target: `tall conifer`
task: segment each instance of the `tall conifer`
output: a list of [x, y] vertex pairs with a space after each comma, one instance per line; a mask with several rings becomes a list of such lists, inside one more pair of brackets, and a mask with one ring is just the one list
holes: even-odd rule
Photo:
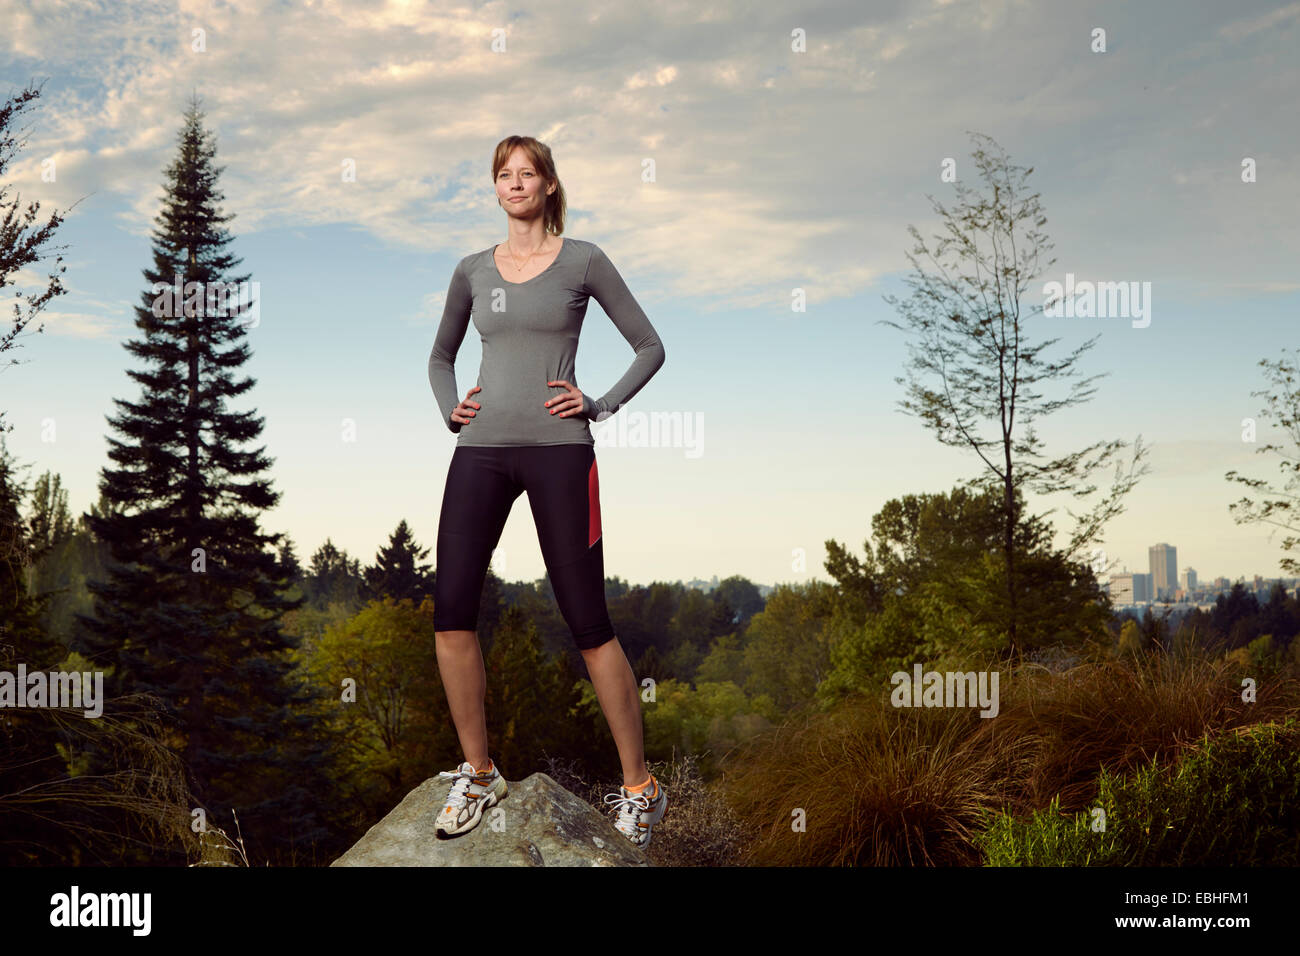
[[257, 858], [281, 857], [287, 845], [303, 846], [315, 834], [311, 795], [304, 786], [319, 756], [310, 744], [288, 654], [296, 641], [281, 631], [278, 617], [301, 602], [284, 597], [291, 573], [275, 549], [282, 536], [261, 533], [257, 514], [275, 504], [264, 448], [241, 449], [260, 435], [264, 420], [251, 411], [233, 411], [227, 403], [253, 388], [255, 379], [233, 377], [249, 356], [246, 295], [221, 294], [249, 278], [229, 275], [240, 261], [225, 250], [232, 240], [222, 225], [234, 217], [220, 214], [214, 144], [195, 100], [186, 113], [176, 160], [166, 169], [165, 197], [153, 236], [153, 261], [135, 321], [141, 335], [124, 346], [142, 365], [127, 372], [141, 387], [138, 401], [115, 400], [120, 413], [108, 420], [120, 439], [108, 438], [113, 466], [103, 470], [99, 488], [112, 510], [84, 517], [95, 536], [109, 545], [113, 559], [106, 580], [92, 584], [96, 613], [78, 616], [83, 653], [113, 667], [116, 693], [147, 692], [157, 696], [177, 723], [177, 745], [208, 820], [233, 834], [229, 809], [238, 809], [241, 831]]

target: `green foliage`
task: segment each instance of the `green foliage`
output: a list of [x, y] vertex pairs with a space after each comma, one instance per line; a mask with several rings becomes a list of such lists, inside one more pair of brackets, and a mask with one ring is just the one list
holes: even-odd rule
[[684, 680], [689, 680], [694, 677], [705, 655], [704, 651], [696, 644], [688, 641], [672, 642], [671, 647], [663, 657], [663, 666], [666, 673], [675, 675]]
[[[740, 686], [744, 686], [747, 673], [745, 666], [745, 656], [739, 635], [732, 633], [718, 637], [696, 670], [696, 680], [702, 682], [720, 682], [731, 681]], [[646, 672], [644, 660], [640, 672], [642, 676], [651, 676], [658, 680], [661, 675]]]
[[1270, 634], [1263, 634], [1251, 641], [1246, 648], [1249, 665], [1252, 672], [1264, 677], [1273, 676], [1281, 672], [1285, 664], [1286, 648]]
[[328, 537], [311, 557], [306, 573], [302, 577], [302, 588], [305, 599], [305, 607], [317, 610], [330, 609], [335, 615], [346, 618], [357, 612], [366, 602], [362, 596], [365, 586], [364, 573], [358, 559], [350, 557], [346, 551], [338, 548]]
[[748, 579], [738, 575], [733, 575], [719, 582], [718, 586], [711, 591], [712, 596], [725, 605], [731, 612], [730, 627], [743, 629], [751, 617], [763, 609], [765, 602], [756, 585]]
[[985, 820], [989, 828], [975, 837], [975, 842], [987, 855], [987, 866], [1047, 865], [1064, 866], [1114, 865], [1120, 862], [1117, 830], [1093, 831], [1093, 826], [1100, 826], [1101, 818], [1094, 812], [1066, 813], [1062, 811], [1059, 796], [1053, 799], [1048, 809], [1034, 813], [1029, 824], [1019, 824], [1009, 815], [986, 812]]
[[768, 695], [783, 712], [803, 705], [814, 696], [817, 687], [831, 669], [831, 653], [826, 626], [834, 610], [835, 588], [823, 582], [813, 581], [803, 585], [779, 585], [769, 596], [764, 610], [754, 615], [746, 631], [744, 649], [745, 693], [752, 697]]
[[912, 600], [892, 599], [887, 601], [882, 611], [871, 616], [866, 623], [847, 635], [831, 649], [831, 668], [826, 678], [817, 688], [817, 698], [825, 707], [857, 692], [871, 697], [884, 686], [889, 674], [899, 670], [909, 670], [920, 646], [918, 609]]
[[1005, 813], [987, 813], [983, 831], [975, 838], [989, 865], [1286, 866], [1300, 865], [1300, 728], [1293, 717], [1282, 724], [1263, 724], [1203, 738], [1201, 745], [1169, 767], [1153, 762], [1126, 778], [1103, 769], [1098, 778], [1095, 806], [1104, 813], [1104, 831], [1094, 830], [1092, 810], [1063, 816], [1057, 798], [1047, 810], [1035, 812], [1022, 820]]
[[[487, 683], [485, 703], [490, 756], [511, 774], [523, 777], [542, 765], [548, 751], [572, 752], [590, 747], [604, 721], [597, 722], [588, 711], [582, 720], [581, 697], [563, 659], [548, 654], [541, 643], [536, 626], [513, 607], [502, 614], [491, 649], [485, 659]], [[606, 725], [605, 736], [614, 747]]]
[[[816, 689], [816, 699], [823, 708], [850, 694], [875, 694], [893, 671], [910, 670], [914, 662], [992, 660], [1005, 649], [1012, 618], [1002, 541], [1002, 497], [998, 489], [973, 490], [959, 487], [944, 495], [909, 495], [887, 502], [872, 520], [874, 543], [865, 543], [866, 560], [859, 561], [830, 541], [827, 569], [841, 583], [831, 617], [830, 670]], [[1022, 649], [1050, 646], [1078, 647], [1105, 635], [1107, 612], [1093, 574], [1051, 546], [1051, 527], [1039, 517], [1023, 516], [1015, 532], [1017, 645]]]
[[693, 688], [687, 683], [672, 678], [655, 684], [653, 700], [648, 700], [643, 691], [642, 705], [646, 756], [651, 760], [668, 760], [675, 753], [705, 755], [700, 764], [716, 770], [718, 758], [758, 733], [768, 730], [781, 713], [769, 696], [750, 698], [733, 682], [702, 682]]
[[409, 600], [372, 602], [345, 622], [329, 627], [312, 648], [300, 651], [300, 675], [314, 696], [313, 710], [317, 735], [329, 741], [339, 800], [356, 808], [358, 819], [385, 808], [434, 771], [436, 763], [452, 754], [457, 744], [439, 679], [431, 600], [417, 607]]
[[[122, 865], [154, 861], [139, 849], [161, 841], [173, 849], [194, 845], [181, 822], [192, 804], [179, 760], [166, 749], [166, 730], [151, 699], [125, 700], [99, 698], [100, 715], [88, 720], [78, 708], [61, 708], [52, 697], [46, 706], [0, 712], [0, 865]], [[48, 475], [37, 483], [32, 495], [37, 503], [31, 522], [23, 519], [19, 507], [26, 492], [0, 430], [0, 670], [12, 675], [20, 663], [30, 672], [52, 670], [88, 673], [103, 669], [110, 681], [113, 672], [66, 648], [47, 627], [49, 594], [31, 586], [42, 579], [41, 565], [69, 534], [70, 521]], [[47, 523], [38, 503], [55, 499]]]
[[1146, 649], [1143, 631], [1136, 620], [1128, 617], [1122, 626], [1118, 643], [1118, 653], [1129, 656], [1136, 656]]
[[688, 588], [682, 593], [669, 625], [677, 644], [688, 643], [697, 648], [707, 648], [714, 632], [715, 603], [710, 596], [695, 588]]

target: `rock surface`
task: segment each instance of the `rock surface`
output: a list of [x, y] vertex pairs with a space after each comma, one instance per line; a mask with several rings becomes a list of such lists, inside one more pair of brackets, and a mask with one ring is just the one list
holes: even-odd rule
[[650, 866], [649, 858], [613, 826], [613, 815], [605, 816], [541, 772], [520, 781], [507, 781], [509, 792], [501, 802], [487, 811], [482, 821], [471, 831], [449, 838], [436, 835], [435, 822], [451, 784], [450, 779], [434, 776], [421, 783], [330, 866]]

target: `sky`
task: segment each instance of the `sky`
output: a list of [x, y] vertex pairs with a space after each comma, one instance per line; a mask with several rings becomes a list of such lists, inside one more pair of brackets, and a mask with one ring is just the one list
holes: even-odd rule
[[[715, 3], [106, 3], [0, 1], [0, 73], [6, 98], [35, 81], [43, 94], [23, 116], [27, 142], [3, 176], [11, 193], [67, 215], [58, 232], [68, 289], [0, 362], [0, 397], [11, 451], [31, 479], [47, 470], [60, 474], [75, 515], [96, 501], [116, 400], [139, 400], [128, 351], [165, 178], [192, 93], [215, 137], [232, 250], [260, 290], [260, 312], [244, 372], [257, 380], [244, 406], [258, 409], [279, 503], [262, 515], [262, 530], [289, 534], [303, 563], [328, 538], [367, 565], [404, 518], [432, 564], [443, 485], [456, 438], [441, 422], [426, 367], [451, 272], [461, 258], [507, 238], [506, 215], [494, 201], [492, 148], [508, 134], [533, 135], [550, 145], [569, 201], [565, 235], [599, 244], [623, 276], [665, 344], [666, 364], [616, 417], [595, 425], [606, 574], [639, 583], [742, 575], [765, 585], [825, 580], [825, 542], [832, 538], [860, 555], [873, 517], [891, 497], [944, 492], [987, 469], [973, 451], [942, 445], [922, 421], [901, 411], [910, 344], [888, 295], [907, 297], [913, 226], [932, 244], [959, 184], [982, 191], [971, 133], [991, 136], [1039, 194], [1054, 259], [1020, 301], [1041, 306], [1045, 281], [1131, 282], [1148, 293], [1146, 316], [1038, 316], [1025, 328], [1056, 360], [1098, 335], [1079, 361], [1080, 375], [1100, 374], [1092, 399], [1034, 422], [1049, 457], [1113, 439], [1150, 445], [1149, 469], [1097, 544], [1110, 570], [1148, 570], [1148, 547], [1168, 542], [1201, 579], [1280, 574], [1282, 530], [1234, 521], [1228, 506], [1246, 490], [1223, 477], [1230, 468], [1280, 485], [1285, 478], [1263, 444], [1291, 441], [1264, 416], [1265, 360], [1294, 347], [1300, 301], [1299, 3], [836, 2], [799, 4]], [[582, 387], [598, 397], [624, 373], [634, 354], [593, 298], [576, 357]], [[493, 569], [510, 581], [544, 574], [531, 513], [516, 500]], [[1036, 513], [1050, 510], [1063, 545], [1076, 515], [1110, 486], [1105, 470], [1091, 499], [1029, 496]], [[474, 385], [481, 351], [472, 325], [456, 362], [459, 393]], [[636, 441], [637, 429], [659, 419], [685, 426], [658, 443]], [[27, 268], [17, 284], [37, 291], [44, 269]], [[1064, 382], [1042, 386], [1049, 398], [1067, 394]]]

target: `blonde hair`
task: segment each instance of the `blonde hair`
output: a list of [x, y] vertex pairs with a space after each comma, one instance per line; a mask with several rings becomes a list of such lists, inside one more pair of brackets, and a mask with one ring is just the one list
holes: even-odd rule
[[563, 233], [566, 208], [565, 192], [556, 171], [550, 148], [534, 137], [513, 135], [500, 141], [495, 147], [492, 164], [492, 178], [494, 186], [499, 172], [516, 148], [522, 148], [528, 156], [532, 166], [548, 184], [554, 182], [557, 186], [554, 192], [546, 196], [543, 218], [544, 229], [547, 233], [558, 236]]

